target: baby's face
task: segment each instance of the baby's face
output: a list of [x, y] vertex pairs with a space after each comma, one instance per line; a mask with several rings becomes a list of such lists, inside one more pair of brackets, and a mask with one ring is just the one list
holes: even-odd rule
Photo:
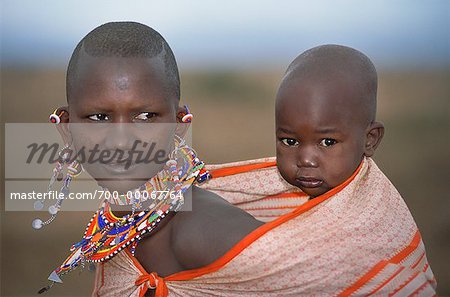
[[354, 106], [355, 100], [350, 100], [360, 95], [347, 84], [343, 84], [338, 81], [317, 82], [313, 80], [297, 82], [288, 82], [281, 87], [277, 95], [276, 118], [276, 132], [277, 166], [284, 179], [310, 196], [315, 197], [320, 195], [339, 185], [352, 175], [362, 160], [364, 154], [365, 132], [367, 124], [358, 113], [358, 108]]
[[[169, 98], [166, 88], [163, 62], [150, 59], [137, 58], [95, 57], [85, 56], [79, 60], [75, 81], [72, 85], [69, 101], [69, 125], [74, 147], [78, 152], [82, 147], [85, 151], [98, 149], [97, 158], [101, 154], [105, 154], [104, 162], [85, 160], [82, 164], [92, 177], [96, 179], [99, 185], [120, 193], [125, 193], [140, 186], [157, 173], [162, 167], [173, 145], [174, 124], [162, 124], [164, 123], [176, 123], [177, 99]], [[159, 149], [166, 155], [160, 155], [157, 161], [153, 158]], [[123, 151], [123, 157], [118, 154], [113, 158], [114, 151]], [[145, 159], [151, 163], [136, 162], [137, 158]], [[137, 152], [129, 154], [135, 144], [135, 151], [141, 151], [141, 157]], [[121, 162], [118, 158], [122, 160], [129, 158], [128, 167], [126, 162]], [[151, 150], [151, 156], [146, 157]], [[81, 122], [85, 125], [76, 125]], [[153, 143], [156, 145], [150, 150]]]

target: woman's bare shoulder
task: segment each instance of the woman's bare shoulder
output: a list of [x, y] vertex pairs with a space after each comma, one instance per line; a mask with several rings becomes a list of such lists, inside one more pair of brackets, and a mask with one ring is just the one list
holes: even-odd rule
[[193, 187], [192, 192], [192, 210], [179, 212], [175, 217], [171, 238], [173, 250], [180, 263], [187, 269], [192, 269], [207, 265], [218, 259], [223, 255], [248, 234], [263, 224], [244, 211], [231, 204], [216, 194], [211, 192], [197, 187]]

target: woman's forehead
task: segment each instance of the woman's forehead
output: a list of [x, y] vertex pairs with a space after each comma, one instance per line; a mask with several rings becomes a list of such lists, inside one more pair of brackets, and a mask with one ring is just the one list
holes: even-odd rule
[[115, 58], [102, 57], [100, 58], [90, 58], [82, 60], [77, 71], [74, 81], [70, 90], [71, 101], [84, 101], [83, 105], [86, 101], [93, 105], [97, 101], [112, 101], [116, 100], [123, 101], [140, 101], [150, 99], [154, 101], [158, 99], [166, 101], [167, 82], [165, 81], [164, 68], [164, 64], [151, 59], [139, 58]]
[[75, 83], [85, 83], [91, 81], [114, 80], [118, 79], [122, 81], [134, 79], [141, 80], [157, 80], [161, 82], [164, 81], [165, 75], [165, 68], [164, 61], [159, 58], [112, 57], [96, 57], [86, 56], [79, 60], [77, 67], [75, 79]]

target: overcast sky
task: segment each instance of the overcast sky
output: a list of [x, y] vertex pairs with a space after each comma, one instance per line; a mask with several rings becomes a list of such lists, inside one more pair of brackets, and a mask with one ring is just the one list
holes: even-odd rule
[[97, 1], [1, 0], [1, 60], [4, 65], [18, 64], [25, 65], [65, 66], [73, 49], [81, 38], [98, 25], [109, 21], [128, 20], [143, 22], [160, 32], [170, 44], [181, 67], [261, 67], [277, 65], [285, 66], [299, 53], [311, 47], [326, 43], [337, 43], [354, 47], [366, 53], [380, 67], [398, 66], [415, 67], [443, 65], [450, 66], [450, 1], [444, 0], [418, 1], [355, 1], [296, 1], [270, 0], [248, 1], [244, 0], [208, 1], [204, 0], [168, 1], [137, 0], [127, 1]]

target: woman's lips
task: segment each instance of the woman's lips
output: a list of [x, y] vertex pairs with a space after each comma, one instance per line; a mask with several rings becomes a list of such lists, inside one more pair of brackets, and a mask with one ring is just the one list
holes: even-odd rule
[[297, 178], [296, 179], [297, 183], [302, 187], [307, 188], [315, 188], [319, 187], [323, 184], [323, 180], [318, 179], [310, 177], [299, 177]]
[[116, 175], [129, 174], [136, 168], [137, 164], [135, 163], [128, 164], [125, 162], [112, 162], [114, 163], [101, 164], [102, 168], [109, 174], [107, 175]]

